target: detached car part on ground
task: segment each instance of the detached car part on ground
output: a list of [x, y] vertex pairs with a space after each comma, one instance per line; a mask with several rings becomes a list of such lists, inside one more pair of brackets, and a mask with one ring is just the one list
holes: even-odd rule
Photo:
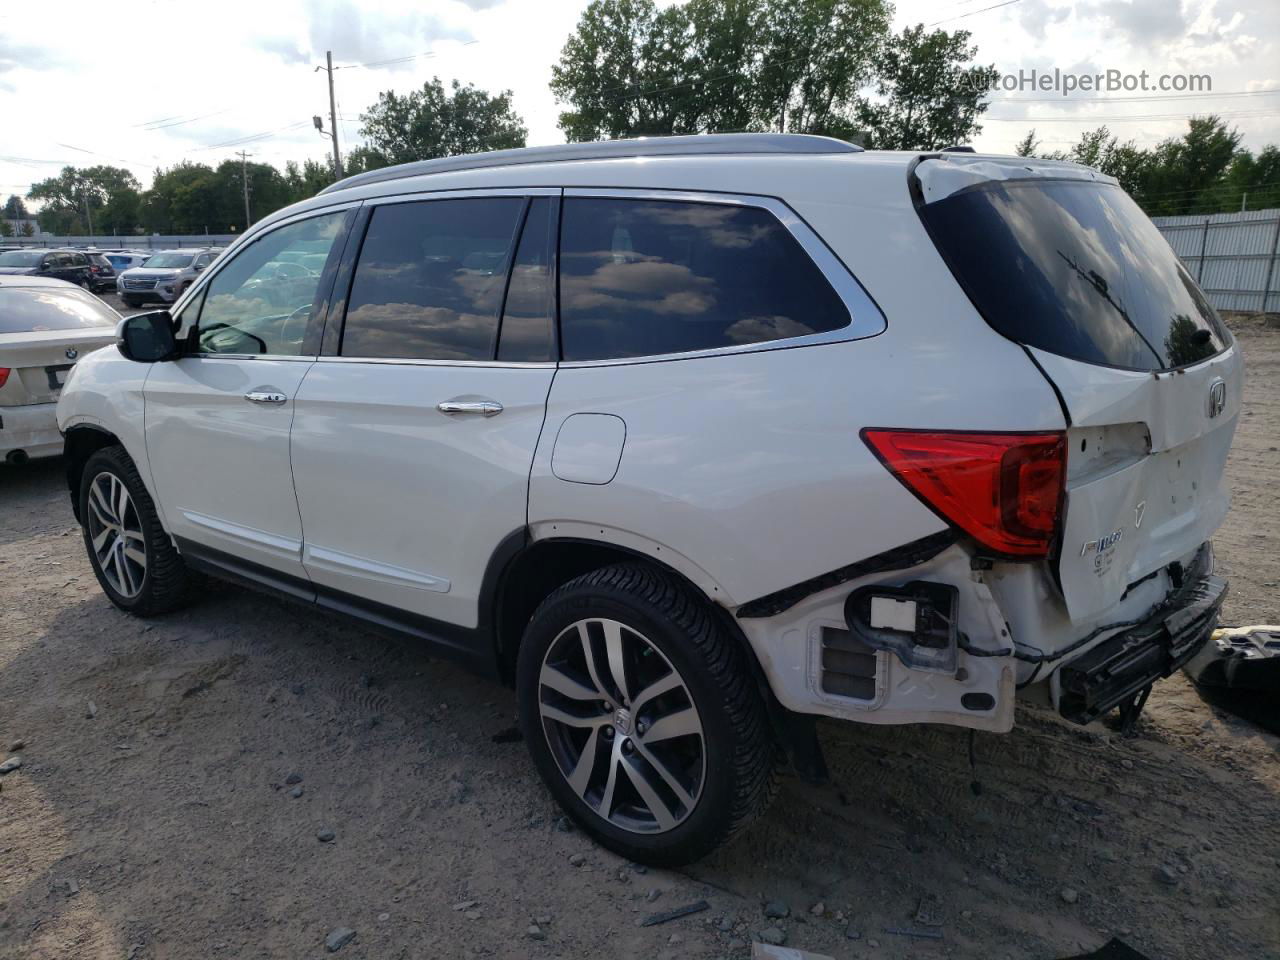
[[1110, 178], [1072, 164], [973, 155], [869, 153], [822, 137], [727, 135], [537, 148], [434, 161], [357, 175], [254, 226], [168, 311], [122, 322], [119, 347], [79, 364], [59, 404], [72, 498], [99, 583], [118, 607], [151, 616], [182, 604], [194, 569], [257, 586], [415, 638], [517, 686], [523, 734], [542, 777], [569, 814], [602, 843], [638, 861], [672, 864], [698, 859], [750, 821], [767, 804], [783, 756], [811, 775], [823, 772], [812, 716], [876, 723], [932, 722], [1007, 732], [1019, 691], [1083, 724], [1119, 706], [1132, 719], [1151, 685], [1193, 657], [1213, 627], [1227, 586], [1214, 572], [1210, 538], [1228, 509], [1223, 470], [1240, 406], [1242, 363], [1231, 338], [1150, 222]]

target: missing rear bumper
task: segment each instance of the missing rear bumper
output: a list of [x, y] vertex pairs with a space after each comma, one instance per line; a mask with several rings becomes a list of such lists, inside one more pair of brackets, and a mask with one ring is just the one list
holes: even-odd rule
[[1226, 581], [1207, 572], [1208, 563], [1203, 560], [1195, 565], [1200, 571], [1198, 576], [1188, 577], [1180, 589], [1145, 622], [1109, 638], [1060, 670], [1061, 692], [1058, 711], [1067, 719], [1080, 724], [1086, 724], [1133, 698], [1156, 681], [1169, 676], [1194, 656], [1203, 646], [1215, 626], [1228, 589]]

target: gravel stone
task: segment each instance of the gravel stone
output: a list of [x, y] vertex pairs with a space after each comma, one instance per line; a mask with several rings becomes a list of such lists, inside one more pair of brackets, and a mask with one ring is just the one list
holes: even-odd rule
[[791, 911], [789, 907], [785, 902], [779, 901], [768, 901], [764, 906], [763, 911], [765, 916], [772, 919], [780, 919], [788, 917]]
[[546, 940], [546, 935], [539, 925], [535, 923], [528, 926], [526, 933], [529, 938], [534, 940], [541, 941]]
[[661, 889], [653, 888], [646, 893], [645, 898], [646, 902], [652, 903], [658, 899], [661, 895]]
[[2, 763], [0, 763], [0, 775], [4, 775], [20, 768], [22, 764], [22, 758], [19, 756], [11, 756]]
[[1075, 889], [1068, 887], [1064, 887], [1060, 893], [1061, 899], [1068, 904], [1076, 904], [1079, 898], [1079, 894]]
[[852, 923], [845, 928], [845, 935], [846, 939], [855, 941], [861, 939], [861, 932]]
[[584, 855], [580, 853], [575, 853], [568, 858], [568, 862], [575, 867], [580, 867], [584, 865], [586, 861], [586, 859]]
[[25, 741], [22, 739], [15, 739], [10, 745], [9, 749], [11, 753], [15, 753], [24, 749], [26, 745]]
[[288, 785], [295, 785], [301, 783], [303, 779], [302, 775], [296, 772], [290, 772], [285, 779], [285, 783]]
[[336, 837], [336, 833], [331, 829], [326, 827], [319, 830], [316, 835], [317, 840], [323, 843], [326, 843], [334, 841]]
[[1179, 879], [1177, 872], [1172, 868], [1167, 865], [1161, 865], [1156, 872], [1156, 877], [1159, 882], [1169, 886], [1173, 886], [1177, 884]]
[[341, 949], [351, 941], [356, 935], [356, 931], [349, 928], [339, 927], [330, 932], [325, 939], [325, 946], [327, 951], [331, 953], [336, 952]]
[[296, 786], [288, 792], [290, 796], [295, 799], [299, 798], [303, 795], [304, 789], [300, 786]]
[[777, 946], [783, 945], [786, 940], [786, 934], [780, 927], [772, 926], [760, 931], [759, 936], [761, 941], [765, 943]]

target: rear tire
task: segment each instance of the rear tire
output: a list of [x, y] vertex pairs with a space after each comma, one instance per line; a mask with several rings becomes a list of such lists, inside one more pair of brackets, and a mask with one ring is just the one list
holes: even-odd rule
[[193, 578], [161, 524], [153, 502], [130, 456], [118, 445], [99, 450], [90, 456], [82, 473], [79, 495], [83, 537], [95, 576], [107, 597], [120, 609], [144, 617], [168, 613], [186, 603]]
[[599, 843], [632, 860], [657, 866], [680, 866], [702, 858], [748, 825], [770, 803], [776, 784], [776, 749], [762, 698], [741, 646], [716, 619], [706, 600], [670, 575], [641, 565], [618, 565], [587, 573], [550, 594], [532, 617], [519, 652], [517, 680], [521, 729], [539, 774], [565, 811]]

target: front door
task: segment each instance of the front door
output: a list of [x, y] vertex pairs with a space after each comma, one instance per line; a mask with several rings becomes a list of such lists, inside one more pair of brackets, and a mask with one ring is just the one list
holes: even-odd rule
[[[321, 323], [347, 224], [345, 210], [295, 221], [264, 234], [225, 263], [181, 313], [187, 356], [155, 366], [145, 386], [145, 430], [150, 467], [168, 531], [185, 542], [184, 553], [206, 549], [305, 581], [301, 560], [302, 528], [294, 495], [289, 453], [289, 434], [297, 391], [315, 356], [303, 346], [308, 326]], [[290, 251], [325, 256], [324, 268], [311, 274], [305, 289], [294, 282], [285, 294], [278, 290], [274, 267]]]
[[552, 258], [558, 191], [525, 191], [435, 200], [384, 203], [374, 207], [352, 280], [340, 344], [309, 369], [294, 404], [292, 462], [305, 542], [303, 563], [323, 602], [362, 605], [404, 622], [403, 611], [469, 629], [479, 622], [478, 602], [486, 569], [502, 541], [526, 528], [529, 474], [553, 377], [554, 292]]

